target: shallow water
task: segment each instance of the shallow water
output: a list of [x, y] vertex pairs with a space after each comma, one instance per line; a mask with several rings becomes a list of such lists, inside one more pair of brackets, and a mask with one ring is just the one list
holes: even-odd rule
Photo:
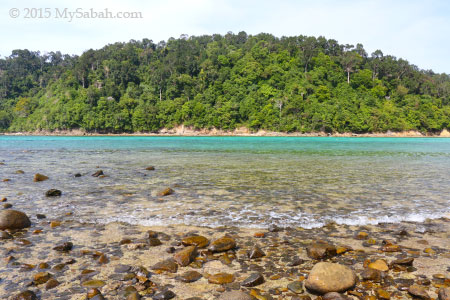
[[[233, 225], [247, 227], [264, 227], [272, 223], [284, 226], [318, 227], [329, 221], [348, 224], [364, 224], [380, 222], [418, 221], [450, 215], [450, 139], [438, 138], [374, 138], [290, 137], [54, 137], [0, 136], [1, 179], [8, 178], [9, 182], [0, 182], [0, 197], [6, 196], [15, 207], [30, 214], [43, 213], [52, 218], [70, 210], [80, 221], [107, 223], [113, 221], [123, 221], [135, 224], [150, 225], [182, 224], [208, 226]], [[157, 191], [169, 186], [174, 188], [176, 194], [162, 198], [156, 196]], [[46, 198], [43, 193], [52, 187], [63, 191], [62, 197]], [[51, 180], [37, 183], [32, 182], [33, 175], [38, 172], [47, 175]], [[101, 168], [108, 177], [96, 178], [89, 175]], [[144, 171], [148, 165], [155, 165], [156, 171]], [[84, 174], [79, 178], [74, 178], [74, 173]], [[20, 168], [26, 174], [15, 174]]]

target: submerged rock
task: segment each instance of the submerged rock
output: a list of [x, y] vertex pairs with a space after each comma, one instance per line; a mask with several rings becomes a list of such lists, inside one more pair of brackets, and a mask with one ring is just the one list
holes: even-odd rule
[[438, 290], [438, 299], [441, 300], [450, 300], [450, 287], [443, 287]]
[[242, 282], [241, 285], [247, 287], [253, 287], [261, 284], [264, 283], [264, 278], [262, 274], [258, 273], [253, 273]]
[[262, 257], [266, 255], [260, 248], [259, 246], [255, 245], [248, 253], [248, 257], [251, 259], [261, 258]]
[[145, 170], [150, 171], [156, 170], [155, 169], [155, 167], [153, 166], [148, 166], [148, 168], [147, 166]]
[[12, 296], [12, 300], [37, 300], [37, 297], [35, 293], [29, 290], [27, 290], [22, 292], [21, 292], [13, 297]]
[[155, 264], [151, 269], [153, 270], [160, 271], [164, 271], [174, 273], [176, 273], [178, 268], [178, 265], [173, 258], [169, 258], [169, 259], [164, 260]]
[[169, 290], [167, 290], [156, 294], [152, 299], [155, 300], [166, 300], [174, 298], [176, 295], [175, 293]]
[[200, 279], [202, 276], [199, 272], [195, 271], [188, 271], [176, 277], [176, 279], [183, 282], [188, 283], [194, 282]]
[[309, 290], [315, 292], [319, 294], [324, 294], [330, 292], [343, 292], [349, 289], [355, 285], [356, 281], [356, 275], [353, 270], [346, 266], [334, 263], [320, 262], [315, 265], [312, 269], [305, 283], [305, 287]]
[[73, 243], [71, 242], [66, 242], [61, 245], [59, 245], [53, 248], [53, 250], [55, 250], [61, 252], [66, 252], [70, 251], [73, 247]]
[[206, 237], [202, 236], [188, 236], [190, 237], [183, 238], [182, 241], [181, 241], [184, 246], [190, 246], [194, 245], [198, 247], [198, 248], [202, 248], [206, 247], [209, 243], [209, 241]]
[[209, 283], [218, 284], [224, 284], [231, 283], [235, 280], [234, 275], [226, 273], [219, 273], [217, 274], [211, 275], [208, 277], [208, 281]]
[[385, 260], [379, 259], [374, 262], [370, 263], [368, 266], [368, 268], [377, 270], [385, 272], [389, 270], [389, 268]]
[[4, 210], [0, 211], [0, 230], [11, 229], [21, 229], [26, 228], [31, 226], [31, 223], [28, 217], [25, 213], [19, 211], [13, 210]]
[[61, 196], [62, 192], [60, 190], [56, 189], [51, 189], [47, 191], [46, 190], [45, 196], [48, 197], [54, 197]]
[[105, 175], [104, 174], [102, 170], [98, 170], [100, 171], [97, 171], [91, 175], [94, 177], [97, 177]]
[[429, 300], [430, 298], [430, 297], [423, 286], [413, 285], [408, 288], [408, 293], [414, 297], [417, 298], [425, 300]]
[[307, 250], [307, 255], [311, 258], [319, 260], [329, 258], [335, 256], [337, 254], [335, 246], [328, 243], [319, 241], [320, 242], [315, 242], [308, 246], [306, 250]]
[[174, 190], [170, 188], [165, 188], [167, 189], [162, 190], [157, 193], [157, 196], [166, 196], [170, 195], [174, 193]]
[[49, 179], [50, 178], [42, 174], [38, 173], [37, 172], [34, 176], [33, 181], [35, 182], [39, 182], [44, 181]]
[[222, 252], [227, 251], [236, 247], [236, 242], [233, 238], [225, 236], [225, 237], [220, 238], [212, 242], [208, 248], [210, 251], [215, 252]]
[[179, 265], [184, 267], [185, 266], [189, 265], [195, 257], [197, 253], [197, 249], [196, 246], [189, 246], [181, 250], [174, 254], [174, 259]]

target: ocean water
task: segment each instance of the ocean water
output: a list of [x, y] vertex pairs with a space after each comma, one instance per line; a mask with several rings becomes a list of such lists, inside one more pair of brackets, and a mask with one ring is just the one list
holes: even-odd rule
[[[323, 137], [104, 137], [0, 136], [0, 179], [11, 179], [0, 183], [0, 197], [7, 197], [14, 207], [32, 216], [40, 212], [52, 219], [72, 211], [74, 218], [83, 222], [105, 223], [117, 221], [146, 225], [183, 224], [201, 226], [216, 226], [265, 227], [271, 224], [282, 226], [319, 227], [331, 221], [346, 224], [372, 224], [380, 222], [418, 221], [450, 215], [450, 139], [440, 138], [345, 138]], [[43, 195], [50, 187], [64, 191], [62, 197], [48, 198]], [[171, 186], [176, 194], [158, 198], [157, 191]], [[35, 183], [32, 176], [38, 172], [51, 177], [47, 181]], [[106, 178], [95, 178], [90, 175], [100, 169], [106, 174]], [[155, 166], [156, 171], [145, 171], [146, 166]], [[82, 173], [81, 177], [75, 178], [74, 173]], [[23, 170], [25, 174], [17, 174], [16, 170]]]

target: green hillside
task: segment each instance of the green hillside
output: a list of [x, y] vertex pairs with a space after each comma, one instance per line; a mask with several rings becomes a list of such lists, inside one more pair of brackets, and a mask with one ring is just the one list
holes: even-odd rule
[[277, 38], [269, 34], [249, 35], [242, 31], [238, 34], [189, 36], [157, 43], [147, 39], [109, 45], [97, 50], [88, 50], [80, 56], [63, 55], [59, 52], [43, 54], [26, 50], [14, 50], [10, 56], [0, 60], [0, 131], [19, 131], [83, 129], [90, 132], [111, 133], [134, 132], [153, 132], [183, 124], [197, 128], [218, 128], [228, 130], [243, 126], [256, 130], [261, 129], [286, 132], [353, 132], [358, 133], [413, 130], [434, 133], [450, 127], [450, 76], [423, 70], [405, 60], [384, 54], [379, 50], [369, 55], [361, 45], [340, 45], [336, 40], [303, 36]]

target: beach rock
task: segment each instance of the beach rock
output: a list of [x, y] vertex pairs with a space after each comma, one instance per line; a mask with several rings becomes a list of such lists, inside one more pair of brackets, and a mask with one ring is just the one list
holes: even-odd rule
[[218, 239], [212, 242], [208, 248], [208, 250], [212, 251], [213, 252], [222, 252], [227, 251], [236, 247], [236, 242], [233, 238], [225, 236], [223, 237]]
[[196, 246], [189, 246], [181, 250], [174, 254], [173, 258], [179, 265], [184, 267], [185, 266], [189, 265], [195, 257], [197, 253], [197, 249]]
[[287, 288], [291, 291], [296, 294], [300, 294], [304, 292], [303, 286], [302, 282], [298, 281], [296, 281], [289, 283], [287, 286]]
[[46, 176], [39, 173], [36, 173], [34, 176], [33, 181], [35, 182], [39, 182], [44, 181], [49, 179], [50, 178]]
[[249, 287], [253, 287], [261, 284], [264, 283], [264, 278], [262, 274], [258, 273], [254, 273], [247, 277], [241, 284], [241, 286]]
[[22, 292], [21, 292], [13, 297], [12, 296], [12, 300], [37, 300], [37, 297], [35, 293], [31, 291], [27, 290]]
[[389, 300], [391, 297], [391, 293], [390, 293], [387, 291], [383, 289], [378, 289], [374, 292], [376, 292], [377, 299], [384, 300]]
[[199, 272], [195, 271], [188, 271], [175, 278], [179, 281], [181, 281], [187, 283], [195, 282], [195, 281], [199, 280], [202, 276]]
[[164, 260], [155, 264], [155, 265], [150, 268], [153, 270], [160, 271], [164, 271], [174, 273], [176, 273], [178, 268], [178, 265], [173, 258], [169, 258], [169, 259]]
[[15, 173], [18, 174], [24, 174], [25, 172], [24, 171], [19, 169], [20, 170], [16, 170]]
[[219, 273], [211, 275], [208, 278], [208, 282], [214, 284], [226, 284], [231, 283], [235, 280], [234, 275], [226, 273]]
[[408, 293], [414, 297], [417, 298], [425, 300], [429, 300], [430, 298], [430, 297], [424, 287], [417, 285], [413, 285], [408, 288]]
[[51, 278], [51, 279], [48, 280], [45, 286], [46, 291], [47, 290], [52, 289], [56, 287], [60, 284], [56, 279]]
[[181, 241], [184, 246], [190, 246], [194, 245], [198, 247], [198, 248], [202, 248], [206, 247], [209, 243], [209, 241], [206, 237], [202, 236], [188, 236], [190, 237], [183, 238], [182, 241]]
[[157, 196], [166, 196], [170, 195], [174, 193], [174, 190], [170, 188], [165, 188], [167, 189], [162, 190], [157, 193]]
[[105, 282], [101, 280], [91, 279], [93, 280], [88, 280], [83, 282], [82, 285], [83, 287], [96, 288], [100, 288], [107, 284]]
[[4, 205], [3, 203], [3, 208], [6, 209], [12, 208], [13, 205], [9, 203], [5, 203]]
[[349, 300], [349, 298], [342, 294], [335, 292], [329, 292], [322, 296], [322, 299], [325, 300]]
[[259, 247], [260, 246], [255, 245], [248, 253], [248, 257], [251, 259], [261, 258], [262, 257], [266, 255]]
[[175, 293], [169, 290], [167, 290], [156, 294], [156, 295], [151, 298], [154, 300], [166, 300], [174, 298], [176, 296]]
[[220, 295], [221, 296], [217, 299], [220, 300], [250, 300], [254, 299], [254, 298], [247, 294], [243, 292], [239, 291], [229, 291], [231, 292], [226, 292]]
[[53, 248], [53, 250], [55, 250], [61, 252], [67, 252], [71, 250], [72, 250], [73, 246], [73, 243], [71, 242], [66, 242], [61, 245], [59, 245]]
[[4, 210], [0, 211], [0, 230], [11, 229], [21, 229], [26, 228], [31, 226], [31, 223], [29, 219], [25, 213], [19, 211], [13, 210]]
[[319, 241], [320, 242], [315, 242], [308, 246], [306, 250], [307, 250], [307, 254], [310, 258], [318, 260], [329, 258], [337, 255], [335, 246], [328, 243]]
[[283, 229], [274, 224], [270, 224], [272, 225], [269, 225], [268, 230], [270, 232], [281, 232]]
[[443, 287], [438, 290], [438, 299], [441, 300], [450, 300], [450, 287]]
[[389, 268], [385, 260], [384, 260], [379, 259], [374, 262], [373, 262], [368, 265], [368, 268], [377, 270], [385, 272], [389, 270]]
[[156, 170], [155, 169], [155, 167], [153, 166], [148, 166], [148, 168], [147, 166], [145, 170], [150, 171]]
[[411, 257], [409, 258], [398, 259], [391, 262], [391, 265], [397, 265], [412, 266], [413, 264], [414, 258]]
[[36, 274], [35, 274], [33, 278], [33, 281], [35, 285], [39, 285], [45, 283], [51, 278], [51, 274], [47, 272], [40, 272]]
[[82, 176], [82, 174], [81, 173], [77, 173], [73, 175], [75, 176], [73, 177], [77, 178]]
[[0, 231], [0, 240], [12, 239], [14, 237], [7, 232], [5, 231]]
[[163, 244], [162, 243], [158, 238], [154, 237], [150, 237], [148, 241], [149, 245], [152, 247], [158, 246]]
[[140, 300], [141, 298], [141, 297], [137, 291], [133, 291], [135, 292], [130, 292], [127, 297], [126, 300]]
[[380, 282], [382, 277], [382, 274], [380, 270], [370, 268], [367, 268], [363, 270], [360, 275], [361, 275], [362, 280], [368, 280], [376, 282]]
[[42, 214], [36, 214], [36, 218], [39, 219], [45, 219], [46, 217], [46, 215]]
[[94, 177], [98, 177], [104, 175], [103, 171], [101, 170], [97, 171], [91, 175]]
[[62, 192], [59, 190], [55, 189], [51, 189], [47, 191], [46, 190], [45, 196], [48, 197], [54, 197], [61, 196]]
[[324, 294], [330, 292], [343, 292], [349, 289], [355, 285], [356, 281], [356, 275], [353, 270], [346, 266], [334, 263], [321, 262], [314, 265], [305, 283], [305, 286], [307, 289], [320, 294]]

